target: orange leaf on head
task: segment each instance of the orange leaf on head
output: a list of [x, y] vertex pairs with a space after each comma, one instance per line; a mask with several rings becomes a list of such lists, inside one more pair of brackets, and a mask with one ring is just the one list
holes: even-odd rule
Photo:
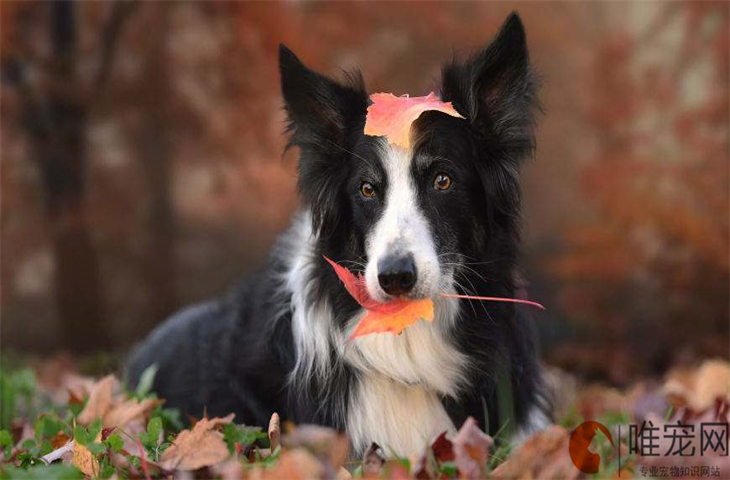
[[450, 102], [443, 102], [432, 92], [426, 96], [416, 97], [402, 96], [398, 97], [389, 93], [377, 93], [370, 95], [372, 103], [367, 109], [367, 115], [364, 130], [365, 135], [386, 136], [389, 143], [407, 148], [410, 146], [410, 131], [412, 123], [425, 111], [439, 111], [458, 118], [465, 118], [455, 110]]

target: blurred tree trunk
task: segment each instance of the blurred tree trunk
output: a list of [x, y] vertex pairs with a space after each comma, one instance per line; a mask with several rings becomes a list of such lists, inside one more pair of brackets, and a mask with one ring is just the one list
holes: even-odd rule
[[143, 120], [139, 137], [138, 155], [142, 168], [146, 175], [150, 193], [147, 224], [149, 242], [144, 267], [145, 271], [142, 277], [146, 280], [152, 326], [174, 311], [177, 305], [175, 274], [175, 226], [174, 211], [171, 194], [171, 164], [172, 142], [170, 135], [171, 86], [166, 46], [170, 29], [169, 22], [170, 11], [174, 5], [163, 2], [156, 5], [155, 26], [149, 33], [151, 46], [146, 57], [144, 93], [140, 97], [142, 102]]
[[[114, 57], [116, 41], [124, 21], [132, 10], [133, 2], [118, 2], [111, 5], [109, 18], [102, 27], [99, 45], [98, 68], [90, 86], [84, 84], [78, 73], [77, 37], [79, 33], [78, 9], [80, 4], [69, 0], [57, 0], [46, 5], [50, 51], [48, 61], [35, 61], [36, 77], [32, 80], [25, 74], [33, 60], [22, 55], [9, 55], [3, 59], [4, 79], [17, 87], [21, 98], [22, 122], [28, 134], [30, 154], [39, 167], [55, 263], [54, 276], [54, 295], [64, 346], [75, 351], [103, 349], [110, 345], [110, 336], [104, 331], [102, 290], [99, 259], [94, 244], [86, 201], [88, 160], [86, 142], [89, 113], [106, 79]], [[33, 13], [33, 8], [24, 9], [24, 14]]]
[[[52, 230], [55, 261], [55, 295], [59, 318], [66, 346], [75, 350], [104, 347], [102, 324], [102, 304], [98, 257], [93, 245], [85, 207], [87, 158], [85, 144], [87, 121], [86, 106], [79, 91], [75, 65], [77, 36], [75, 4], [69, 1], [60, 1], [52, 4], [51, 27], [52, 46], [54, 50], [51, 71], [51, 83], [48, 87], [46, 102], [48, 118], [45, 127], [34, 129], [33, 146], [37, 161], [41, 167], [47, 204], [47, 212]], [[30, 118], [32, 124], [39, 120]]]

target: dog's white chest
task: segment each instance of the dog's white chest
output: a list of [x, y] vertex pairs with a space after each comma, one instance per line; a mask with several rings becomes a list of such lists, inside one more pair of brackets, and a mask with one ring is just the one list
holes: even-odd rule
[[350, 395], [347, 423], [347, 430], [356, 452], [361, 452], [374, 442], [381, 446], [386, 453], [405, 457], [421, 453], [428, 442], [443, 431], [454, 432], [454, 426], [436, 394], [419, 384], [409, 385], [375, 373], [361, 376]]
[[350, 392], [347, 415], [347, 429], [356, 451], [362, 451], [374, 441], [384, 448], [386, 453], [407, 456], [420, 453], [433, 437], [445, 431], [454, 432], [454, 427], [440, 400], [443, 395], [457, 396], [458, 385], [463, 384], [467, 358], [452, 346], [443, 333], [455, 316], [456, 304], [441, 301], [435, 303], [436, 317], [433, 324], [421, 321], [405, 330], [401, 335], [379, 334], [359, 338], [342, 351], [345, 360], [359, 372], [358, 380]]

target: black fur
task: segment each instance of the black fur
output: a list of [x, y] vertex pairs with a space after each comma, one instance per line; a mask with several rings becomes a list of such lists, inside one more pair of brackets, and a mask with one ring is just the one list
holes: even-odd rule
[[[431, 224], [438, 253], [456, 269], [460, 293], [513, 297], [519, 234], [519, 165], [534, 147], [533, 121], [536, 104], [536, 81], [530, 67], [523, 25], [516, 14], [511, 14], [493, 43], [464, 63], [453, 62], [443, 69], [441, 97], [452, 103], [468, 122], [436, 111], [423, 114], [415, 124], [416, 137], [412, 175], [418, 185], [418, 204]], [[236, 413], [237, 421], [264, 426], [274, 410], [294, 421], [319, 423], [345, 429], [346, 399], [357, 373], [332, 350], [329, 376], [287, 379], [297, 360], [291, 321], [291, 296], [282, 285], [292, 247], [286, 233], [271, 255], [266, 271], [251, 278], [227, 298], [184, 310], [163, 324], [135, 351], [129, 363], [129, 380], [135, 384], [144, 368], [156, 362], [159, 367], [153, 389], [171, 405], [195, 416]], [[387, 179], [376, 153], [377, 138], [362, 135], [368, 101], [361, 75], [350, 75], [345, 83], [336, 82], [305, 67], [290, 50], [281, 45], [279, 54], [283, 94], [289, 119], [290, 146], [300, 147], [299, 188], [304, 209], [310, 209], [317, 238], [308, 302], [328, 301], [336, 315], [332, 327], [342, 329], [359, 308], [321, 257], [326, 255], [357, 271], [366, 260], [365, 237], [382, 213], [383, 205], [358, 195], [363, 178], [380, 190], [388, 190]], [[469, 387], [456, 398], [444, 397], [442, 402], [457, 426], [470, 414], [493, 433], [509, 419], [512, 427], [523, 424], [530, 408], [541, 404], [539, 376], [531, 322], [511, 304], [465, 302], [451, 340], [469, 359]], [[446, 194], [427, 187], [435, 172], [448, 171], [458, 186]]]

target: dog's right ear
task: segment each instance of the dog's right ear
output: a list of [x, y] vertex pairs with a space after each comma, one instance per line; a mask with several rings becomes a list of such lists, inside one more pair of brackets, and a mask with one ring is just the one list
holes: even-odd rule
[[346, 133], [352, 122], [363, 121], [366, 111], [368, 99], [360, 73], [349, 74], [346, 84], [337, 82], [306, 67], [291, 50], [281, 43], [279, 49], [279, 62], [282, 90], [289, 121], [288, 129], [292, 134], [289, 144], [317, 151], [327, 151], [337, 147], [345, 147]]
[[308, 69], [284, 44], [279, 46], [279, 62], [283, 95], [289, 120], [288, 129], [291, 135], [287, 147], [295, 145], [301, 149], [298, 171], [298, 183], [300, 194], [312, 212], [312, 225], [314, 230], [324, 237], [330, 236], [337, 230], [345, 214], [344, 209], [347, 202], [340, 197], [342, 188], [346, 181], [348, 159], [353, 146], [348, 144], [348, 132], [353, 128], [363, 129], [368, 99], [360, 73], [348, 75], [348, 84], [342, 84]]

